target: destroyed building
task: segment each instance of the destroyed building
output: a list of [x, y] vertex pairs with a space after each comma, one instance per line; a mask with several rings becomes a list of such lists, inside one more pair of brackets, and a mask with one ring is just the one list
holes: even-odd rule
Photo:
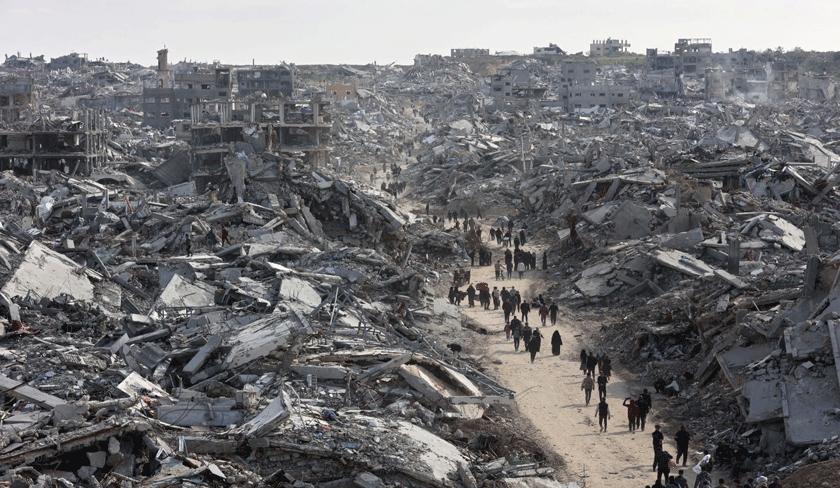
[[534, 75], [525, 63], [518, 62], [502, 68], [495, 74], [490, 77], [489, 86], [491, 96], [509, 100], [514, 99], [526, 102], [529, 100], [542, 98], [547, 90], [547, 86]]
[[594, 40], [590, 43], [589, 52], [589, 57], [615, 56], [619, 56], [629, 52], [630, 44], [627, 40], [623, 40], [608, 38], [604, 40]]
[[535, 46], [533, 49], [533, 54], [536, 56], [545, 56], [549, 57], [564, 56], [568, 53], [561, 48], [557, 44], [551, 43], [547, 46]]
[[292, 97], [294, 89], [294, 73], [292, 67], [285, 65], [280, 65], [276, 66], [271, 66], [240, 68], [235, 71], [236, 83], [239, 97], [248, 97], [259, 94], [264, 94], [270, 98]]
[[175, 119], [189, 119], [191, 115], [191, 105], [211, 100], [224, 100], [230, 97], [232, 84], [230, 68], [218, 66], [210, 67], [194, 66], [186, 72], [172, 72], [168, 62], [168, 49], [158, 51], [157, 77], [143, 87], [143, 123], [159, 129], [168, 127]]
[[681, 38], [675, 43], [673, 54], [675, 58], [675, 68], [678, 74], [695, 75], [701, 76], [705, 73], [705, 69], [710, 65], [713, 53], [711, 39], [705, 38]]
[[34, 88], [34, 83], [31, 78], [14, 76], [0, 77], [0, 122], [12, 123], [20, 120], [24, 112], [33, 110], [36, 106], [36, 92]]
[[0, 130], [0, 169], [35, 174], [40, 171], [58, 170], [68, 174], [86, 175], [101, 167], [106, 158], [108, 134], [102, 112], [92, 110], [84, 110], [73, 117], [56, 121], [37, 120], [27, 127], [13, 130]]

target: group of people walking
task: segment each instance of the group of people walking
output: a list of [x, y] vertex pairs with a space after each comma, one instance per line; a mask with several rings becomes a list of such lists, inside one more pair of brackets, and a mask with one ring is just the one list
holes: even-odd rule
[[[552, 326], [556, 325], [559, 308], [554, 302], [547, 304], [541, 294], [531, 302], [522, 300], [521, 293], [512, 286], [509, 290], [504, 286], [499, 293], [505, 321], [504, 329], [507, 340], [513, 340], [514, 350], [519, 351], [520, 344], [524, 343], [524, 350], [530, 353], [530, 359], [532, 363], [536, 360], [536, 354], [540, 351], [543, 338], [542, 334], [537, 327], [531, 328], [529, 318], [531, 311], [536, 310], [541, 324], [544, 328], [550, 320]], [[556, 356], [560, 354], [560, 349], [562, 345], [562, 339], [559, 331], [555, 331], [551, 338], [552, 354]]]

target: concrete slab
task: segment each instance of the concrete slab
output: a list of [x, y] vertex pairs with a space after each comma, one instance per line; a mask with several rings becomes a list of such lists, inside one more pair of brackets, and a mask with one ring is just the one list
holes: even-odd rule
[[787, 352], [795, 359], [803, 360], [813, 358], [817, 355], [827, 352], [831, 349], [831, 342], [828, 329], [824, 322], [818, 322], [808, 321], [784, 329], [785, 348]]
[[781, 381], [750, 380], [743, 384], [741, 394], [746, 401], [745, 407], [746, 411], [745, 420], [751, 423], [763, 422], [782, 418], [783, 416]]
[[814, 374], [787, 376], [782, 384], [783, 392], [783, 402], [785, 431], [788, 442], [795, 445], [807, 445], [821, 442], [825, 439], [840, 435], [840, 417], [834, 413], [840, 406], [840, 389], [834, 368], [824, 368], [819, 375]]
[[62, 294], [66, 294], [78, 300], [85, 301], [94, 301], [94, 286], [88, 278], [90, 272], [77, 272], [84, 269], [69, 258], [50, 249], [36, 241], [32, 241], [26, 251], [23, 260], [13, 275], [1, 290], [8, 298], [17, 296], [24, 297], [30, 293], [38, 296], [52, 299]]
[[168, 284], [159, 295], [157, 303], [159, 307], [168, 308], [192, 308], [209, 307], [215, 305], [215, 289], [210, 285], [200, 282], [191, 283], [177, 274], [172, 276]]

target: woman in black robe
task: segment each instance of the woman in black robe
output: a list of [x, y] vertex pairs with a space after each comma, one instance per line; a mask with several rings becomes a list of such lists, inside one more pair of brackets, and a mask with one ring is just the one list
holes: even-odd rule
[[559, 331], [554, 330], [551, 341], [552, 353], [554, 356], [558, 356], [560, 354], [560, 350], [563, 343]]

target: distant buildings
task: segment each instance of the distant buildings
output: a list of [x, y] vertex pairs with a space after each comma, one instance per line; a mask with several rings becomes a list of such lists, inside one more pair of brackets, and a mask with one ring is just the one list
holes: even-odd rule
[[816, 102], [827, 102], [832, 101], [838, 96], [838, 92], [836, 88], [836, 83], [832, 78], [827, 75], [821, 74], [809, 74], [799, 74], [798, 87], [799, 97], [805, 99]]
[[543, 97], [547, 90], [547, 86], [534, 77], [533, 75], [522, 62], [516, 62], [502, 68], [495, 74], [490, 77], [490, 95], [497, 99], [502, 98], [508, 98], [524, 100], [531, 99], [538, 99]]
[[712, 55], [712, 41], [708, 38], [683, 38], [676, 41], [673, 55], [675, 56], [675, 66], [678, 74], [703, 75], [705, 69], [711, 65]]
[[543, 47], [533, 47], [533, 54], [537, 56], [565, 56], [567, 53], [556, 44], [551, 43], [547, 46]]
[[236, 70], [236, 78], [239, 96], [246, 97], [261, 93], [265, 94], [269, 98], [291, 97], [294, 85], [294, 75], [291, 67], [284, 65], [277, 66], [242, 68]]
[[589, 53], [591, 57], [614, 56], [619, 56], [629, 52], [630, 42], [623, 40], [608, 38], [605, 40], [593, 40], [590, 45]]
[[490, 49], [472, 48], [452, 48], [450, 54], [451, 58], [467, 58], [485, 56], [490, 56]]

